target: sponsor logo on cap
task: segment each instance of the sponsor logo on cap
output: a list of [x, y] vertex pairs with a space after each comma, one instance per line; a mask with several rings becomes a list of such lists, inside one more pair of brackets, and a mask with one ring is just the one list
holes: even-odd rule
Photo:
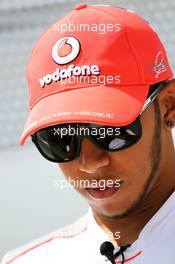
[[67, 68], [59, 70], [61, 69], [57, 68], [57, 69], [55, 72], [51, 73], [49, 73], [41, 78], [39, 78], [39, 81], [41, 88], [44, 88], [46, 84], [47, 85], [51, 84], [52, 82], [56, 82], [61, 80], [64, 79], [69, 78], [72, 76], [78, 76], [83, 75], [81, 76], [99, 75], [100, 73], [100, 69], [98, 65], [91, 65], [76, 66], [72, 64], [73, 65], [69, 65]]
[[54, 44], [54, 45], [52, 49], [52, 57], [54, 61], [58, 64], [62, 65], [67, 64], [75, 59], [78, 55], [80, 51], [80, 44], [78, 40], [74, 37], [64, 37], [60, 39]]
[[[51, 83], [61, 81], [62, 79], [66, 79], [71, 77], [74, 76], [81, 76], [99, 75], [100, 73], [100, 67], [97, 65], [82, 65], [80, 66], [72, 64], [66, 68], [60, 69], [58, 68], [53, 72], [48, 73], [40, 78], [39, 79], [40, 87], [44, 89], [45, 85], [50, 85]], [[80, 43], [76, 38], [72, 37], [66, 37], [59, 39], [54, 45], [52, 49], [52, 57], [54, 61], [55, 62], [60, 65], [64, 65], [69, 63], [73, 61], [78, 55], [80, 51]]]
[[167, 71], [168, 67], [168, 65], [167, 65], [164, 57], [162, 51], [159, 51], [156, 56], [156, 58], [154, 62], [153, 60], [151, 67], [149, 64], [148, 69], [151, 73], [154, 72], [155, 74], [155, 78], [159, 78], [159, 75], [164, 72]]

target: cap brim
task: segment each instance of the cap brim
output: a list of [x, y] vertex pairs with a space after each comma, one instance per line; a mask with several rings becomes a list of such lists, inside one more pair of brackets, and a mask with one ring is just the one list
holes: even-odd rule
[[120, 126], [127, 125], [134, 121], [139, 114], [147, 97], [149, 90], [149, 85], [137, 85], [139, 86], [117, 87], [104, 87], [100, 86], [96, 87], [91, 87], [71, 90], [61, 93], [53, 94], [41, 99], [40, 101], [36, 103], [30, 112], [22, 135], [19, 144], [23, 145], [28, 136], [43, 128], [61, 123], [81, 122], [101, 124], [111, 126]]

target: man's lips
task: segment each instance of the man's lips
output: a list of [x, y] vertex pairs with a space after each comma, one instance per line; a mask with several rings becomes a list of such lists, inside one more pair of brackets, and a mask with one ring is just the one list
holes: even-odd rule
[[92, 188], [90, 187], [86, 188], [87, 192], [92, 196], [96, 198], [106, 198], [111, 196], [118, 191], [118, 190], [121, 186], [122, 182], [121, 181], [117, 183], [119, 184], [108, 185], [110, 186], [104, 186], [92, 187]]

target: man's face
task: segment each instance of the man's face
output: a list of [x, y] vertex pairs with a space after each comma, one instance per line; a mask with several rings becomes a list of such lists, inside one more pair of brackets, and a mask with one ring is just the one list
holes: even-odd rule
[[87, 180], [91, 183], [92, 181], [109, 180], [120, 180], [121, 182], [120, 187], [110, 196], [106, 198], [96, 198], [88, 192], [87, 188], [81, 188], [81, 184], [77, 184], [75, 188], [87, 201], [94, 211], [102, 215], [109, 217], [121, 217], [129, 214], [136, 209], [145, 196], [150, 190], [156, 177], [156, 172], [159, 166], [161, 153], [160, 135], [161, 127], [155, 120], [155, 110], [152, 104], [141, 117], [142, 131], [142, 137], [137, 143], [130, 147], [120, 151], [114, 152], [109, 152], [99, 148], [86, 138], [83, 139], [79, 157], [73, 161], [65, 163], [60, 163], [59, 165], [66, 178], [76, 181]]

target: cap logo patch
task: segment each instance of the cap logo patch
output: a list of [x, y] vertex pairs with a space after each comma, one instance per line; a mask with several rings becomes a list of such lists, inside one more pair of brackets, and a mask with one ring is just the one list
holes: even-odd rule
[[66, 37], [59, 39], [54, 45], [52, 49], [52, 57], [55, 62], [60, 65], [68, 64], [69, 63], [75, 59], [78, 55], [80, 51], [80, 44], [78, 40], [76, 38], [72, 37]]
[[152, 66], [149, 65], [148, 68], [151, 73], [153, 72], [156, 73], [155, 78], [159, 78], [159, 75], [164, 72], [167, 71], [168, 67], [161, 51], [159, 51], [156, 56], [156, 57], [155, 61], [152, 62]]
[[[50, 85], [51, 83], [60, 81], [62, 85], [64, 83], [66, 83], [61, 80], [68, 79], [71, 77], [77, 77], [82, 75], [83, 76], [100, 75], [100, 67], [97, 65], [76, 65], [72, 64], [68, 66], [66, 67], [68, 68], [57, 68], [54, 72], [50, 72], [43, 76], [38, 79], [40, 84], [40, 87], [44, 89], [45, 85]], [[80, 43], [76, 38], [72, 37], [64, 37], [60, 39], [54, 44], [54, 45], [52, 49], [52, 57], [54, 61], [55, 62], [60, 65], [64, 65], [69, 63], [73, 61], [79, 54], [81, 48]]]

